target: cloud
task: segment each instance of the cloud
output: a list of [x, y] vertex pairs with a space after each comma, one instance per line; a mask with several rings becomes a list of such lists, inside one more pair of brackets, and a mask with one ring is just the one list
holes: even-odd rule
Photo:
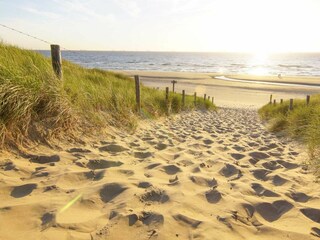
[[[74, 12], [82, 14], [82, 17], [89, 18], [87, 17], [93, 18], [101, 22], [112, 22], [115, 20], [115, 16], [112, 14], [101, 14], [96, 11], [93, 7], [95, 5], [93, 1], [87, 0], [88, 1], [80, 0], [54, 0], [54, 2], [55, 2], [62, 6], [64, 10], [70, 12]], [[79, 15], [79, 18], [81, 18], [81, 15]]]
[[37, 8], [27, 7], [21, 7], [19, 8], [30, 13], [42, 16], [47, 18], [56, 19], [60, 18], [60, 15], [55, 13], [41, 10], [35, 9]]
[[135, 17], [140, 15], [141, 9], [138, 5], [137, 1], [133, 0], [115, 0], [114, 2], [124, 11], [128, 14]]

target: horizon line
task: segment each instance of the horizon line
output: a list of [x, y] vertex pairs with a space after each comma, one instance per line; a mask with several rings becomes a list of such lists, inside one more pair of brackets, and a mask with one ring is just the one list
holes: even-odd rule
[[[207, 53], [228, 54], [249, 54], [254, 55], [258, 53], [247, 51], [176, 51], [172, 50], [172, 51], [167, 50], [163, 51], [159, 50], [97, 50], [91, 49], [93, 50], [84, 49], [86, 50], [80, 49], [72, 49], [74, 50], [66, 49], [61, 49], [61, 52], [89, 52], [131, 52], [152, 53]], [[282, 54], [320, 54], [320, 50], [316, 50], [318, 51], [285, 51], [273, 52], [267, 53], [267, 55]], [[26, 50], [37, 51], [50, 51], [50, 49], [28, 49]]]

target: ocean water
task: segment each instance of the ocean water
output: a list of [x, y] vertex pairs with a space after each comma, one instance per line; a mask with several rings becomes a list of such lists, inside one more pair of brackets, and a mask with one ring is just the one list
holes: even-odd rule
[[[320, 53], [299, 53], [264, 55], [258, 55], [234, 53], [200, 53], [166, 52], [135, 52], [101, 51], [62, 51], [62, 57], [73, 62], [89, 68], [96, 68], [108, 70], [135, 70], [158, 71], [198, 72], [211, 72], [225, 74], [242, 74], [265, 75], [276, 75], [280, 74], [289, 76], [320, 76]], [[47, 56], [51, 56], [49, 51], [38, 51]]]

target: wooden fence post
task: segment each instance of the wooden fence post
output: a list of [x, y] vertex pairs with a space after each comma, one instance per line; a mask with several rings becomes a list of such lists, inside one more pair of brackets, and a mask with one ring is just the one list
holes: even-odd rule
[[166, 87], [166, 101], [168, 101], [169, 97], [169, 87]]
[[51, 45], [51, 52], [52, 66], [54, 71], [56, 75], [59, 79], [62, 79], [62, 63], [60, 47], [59, 45]]
[[306, 100], [306, 104], [309, 105], [310, 101], [310, 95], [307, 95]]
[[210, 97], [209, 95], [207, 99], [210, 101]]
[[270, 97], [270, 101], [269, 104], [272, 104], [272, 99], [273, 97], [271, 93]]
[[184, 108], [185, 104], [185, 90], [182, 90], [182, 105]]
[[274, 107], [276, 104], [276, 99], [274, 99], [274, 103], [273, 101]]
[[141, 113], [141, 103], [140, 88], [140, 77], [137, 75], [134, 76], [135, 80], [135, 84], [136, 96], [136, 107], [139, 114]]
[[197, 93], [195, 91], [194, 96], [194, 103], [196, 106]]
[[167, 112], [167, 114], [170, 114], [169, 97], [169, 87], [166, 87], [166, 97], [165, 95], [166, 100]]
[[280, 102], [280, 104], [283, 104], [283, 99], [281, 99]]
[[204, 102], [206, 99], [206, 94], [204, 94]]
[[214, 104], [214, 97], [212, 97], [212, 104]]
[[178, 82], [174, 80], [170, 82], [173, 84], [173, 90], [172, 90], [174, 94], [175, 90], [175, 84]]
[[293, 99], [290, 99], [290, 101], [289, 110], [292, 111], [293, 109]]

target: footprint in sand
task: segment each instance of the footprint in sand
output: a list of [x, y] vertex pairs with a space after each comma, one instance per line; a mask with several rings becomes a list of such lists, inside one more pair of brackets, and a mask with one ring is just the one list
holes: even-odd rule
[[164, 190], [159, 189], [154, 187], [152, 187], [145, 192], [145, 193], [140, 196], [140, 201], [143, 202], [152, 202], [165, 203], [165, 202], [169, 201], [169, 197]]
[[37, 188], [37, 184], [27, 184], [19, 186], [13, 188], [13, 190], [12, 190], [10, 195], [15, 198], [21, 198], [26, 196], [30, 194]]
[[249, 155], [250, 156], [255, 159], [262, 160], [270, 157], [269, 156], [269, 155], [263, 152], [253, 152], [249, 153]]
[[258, 196], [273, 197], [279, 197], [280, 195], [270, 190], [264, 188], [261, 184], [255, 183], [251, 184], [251, 186], [252, 188]]
[[259, 180], [266, 181], [268, 180], [268, 174], [272, 173], [271, 172], [271, 171], [264, 169], [255, 169], [257, 170], [253, 170], [249, 171], [252, 172], [253, 176], [257, 179]]
[[234, 175], [239, 173], [240, 170], [233, 165], [229, 164], [225, 164], [225, 165], [219, 172], [221, 175], [228, 178]]
[[110, 202], [112, 200], [122, 193], [123, 192], [128, 189], [128, 188], [121, 184], [117, 183], [111, 183], [104, 185], [100, 191], [100, 196], [102, 201], [106, 203]]
[[186, 216], [181, 214], [175, 214], [177, 215], [173, 215], [173, 218], [177, 221], [183, 224], [184, 225], [186, 225], [193, 228], [196, 228], [203, 222]]
[[135, 152], [134, 155], [135, 158], [144, 159], [152, 156], [152, 153], [150, 152]]
[[100, 159], [96, 160], [89, 160], [89, 163], [88, 161], [87, 166], [88, 168], [93, 170], [98, 169], [104, 169], [108, 168], [121, 166], [123, 163], [119, 161], [115, 162], [116, 161], [111, 161]]
[[316, 237], [320, 238], [320, 228], [314, 227], [311, 228], [311, 233], [310, 234]]
[[163, 225], [164, 221], [164, 216], [161, 214], [156, 213], [152, 212], [143, 212], [139, 214], [131, 214], [127, 216], [128, 218], [128, 222], [129, 226], [133, 226], [135, 224], [139, 221], [143, 224], [148, 226], [152, 225], [153, 226]]
[[272, 203], [265, 202], [263, 203], [257, 204], [255, 208], [256, 210], [265, 220], [269, 222], [273, 222], [279, 219], [280, 217], [293, 208], [293, 205], [290, 203], [284, 200], [279, 200]]
[[205, 139], [204, 141], [203, 139], [204, 144], [209, 145], [213, 144], [213, 141], [209, 139]]
[[282, 166], [280, 164], [279, 165], [277, 161], [268, 161], [263, 163], [262, 162], [262, 166], [265, 168], [269, 170], [273, 170], [271, 171], [276, 170], [282, 168]]
[[311, 199], [311, 197], [304, 193], [300, 192], [298, 192], [290, 191], [290, 192], [286, 194], [289, 197], [295, 201], [298, 202], [306, 203], [307, 202]]
[[191, 176], [190, 179], [192, 182], [200, 186], [207, 187], [213, 187], [218, 185], [218, 184], [217, 180], [213, 178], [213, 179], [206, 178], [198, 176]]
[[222, 198], [222, 194], [218, 191], [215, 189], [211, 190], [210, 190], [205, 193], [206, 200], [210, 203], [215, 204], [219, 202]]
[[166, 149], [167, 148], [167, 144], [159, 143], [155, 146], [156, 149], [161, 151], [162, 150]]
[[117, 153], [127, 151], [128, 149], [120, 145], [115, 144], [111, 144], [109, 145], [103, 146], [99, 148], [99, 151], [103, 152], [106, 151], [110, 153]]
[[67, 152], [72, 153], [91, 153], [91, 150], [90, 150], [83, 148], [72, 148], [68, 150], [67, 151]]
[[142, 182], [139, 182], [138, 184], [138, 188], [145, 188], [143, 189], [148, 188], [154, 186], [149, 182], [144, 182], [146, 181]]
[[244, 158], [246, 156], [244, 154], [234, 153], [230, 153], [231, 157], [236, 160], [240, 160]]
[[30, 162], [41, 164], [54, 163], [59, 162], [60, 160], [60, 156], [58, 155], [54, 155], [48, 156], [42, 155], [34, 156], [34, 155], [30, 158]]
[[4, 170], [5, 171], [18, 170], [18, 168], [16, 166], [11, 160], [8, 159], [3, 162], [0, 162], [0, 169]]
[[164, 166], [163, 168], [166, 173], [166, 174], [170, 175], [174, 175], [178, 173], [179, 172], [181, 172], [181, 169], [175, 165], [166, 165], [168, 166]]
[[293, 169], [300, 167], [299, 164], [296, 164], [292, 163], [282, 160], [277, 160], [277, 162], [285, 168], [290, 170]]
[[287, 181], [288, 183], [288, 180], [278, 175], [276, 175], [272, 177], [272, 181], [273, 185], [277, 186], [281, 186], [285, 184]]
[[311, 220], [317, 223], [320, 223], [320, 209], [310, 208], [304, 208], [300, 210], [303, 214], [305, 216]]
[[84, 173], [87, 179], [89, 179], [93, 181], [99, 181], [103, 179], [105, 175], [105, 170], [95, 171], [94, 170]]
[[128, 177], [132, 176], [136, 173], [132, 170], [125, 169], [122, 169], [118, 170], [118, 172]]
[[52, 212], [48, 212], [44, 214], [43, 214], [41, 218], [41, 225], [43, 230], [44, 230], [53, 225], [54, 224], [55, 224], [56, 215]]

